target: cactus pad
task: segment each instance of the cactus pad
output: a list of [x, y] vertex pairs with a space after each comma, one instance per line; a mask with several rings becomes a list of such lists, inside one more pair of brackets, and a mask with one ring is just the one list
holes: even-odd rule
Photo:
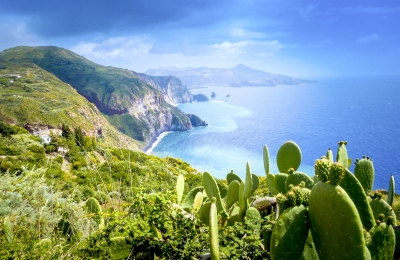
[[344, 177], [340, 183], [340, 185], [347, 193], [354, 203], [357, 208], [359, 214], [364, 227], [369, 231], [375, 224], [375, 220], [373, 212], [369, 204], [368, 198], [365, 193], [358, 179], [346, 168], [344, 175]]
[[180, 174], [177, 179], [176, 187], [177, 197], [177, 203], [180, 204], [182, 200], [184, 189], [184, 178], [182, 174]]
[[368, 243], [368, 248], [371, 254], [372, 259], [383, 260], [392, 259], [394, 254], [395, 248], [396, 238], [395, 233], [392, 226], [385, 223], [381, 223], [376, 225], [370, 230], [371, 240], [369, 244]]
[[309, 213], [310, 225], [313, 239], [320, 259], [368, 259], [369, 252], [366, 247], [362, 223], [356, 207], [351, 199], [344, 189], [337, 185], [333, 185], [328, 182], [318, 182], [312, 189], [309, 200]]
[[193, 208], [194, 201], [196, 196], [199, 193], [197, 192], [202, 192], [204, 188], [201, 186], [197, 187], [196, 187], [189, 191], [189, 193], [187, 194], [182, 202], [182, 207], [184, 210], [191, 211]]
[[275, 189], [277, 193], [286, 193], [286, 181], [288, 177], [288, 174], [284, 173], [278, 173], [276, 174], [275, 175], [275, 184], [274, 182]]
[[298, 185], [302, 182], [306, 183], [305, 184], [305, 188], [311, 189], [312, 188], [314, 184], [314, 180], [308, 175], [302, 172], [294, 171], [290, 171], [289, 169], [289, 172], [285, 185], [286, 190], [289, 190], [289, 185], [297, 186]]
[[302, 255], [308, 234], [309, 230], [309, 225], [307, 215], [307, 209], [303, 206], [298, 206], [291, 208], [289, 208], [280, 215], [273, 229], [272, 235], [270, 243], [270, 249], [271, 255], [273, 260], [278, 259], [300, 259]]
[[295, 170], [297, 170], [301, 163], [302, 156], [301, 151], [299, 147], [295, 142], [291, 141], [286, 141], [279, 149], [277, 155], [277, 165], [280, 172], [285, 173], [291, 168]]
[[239, 194], [240, 184], [236, 179], [229, 184], [226, 198], [225, 199], [226, 207], [227, 209], [231, 208], [233, 204], [237, 202], [239, 199]]
[[263, 151], [263, 158], [265, 173], [268, 175], [270, 172], [270, 164], [269, 151], [267, 146], [265, 145], [264, 144]]
[[355, 164], [354, 173], [356, 177], [360, 182], [366, 194], [370, 194], [373, 189], [374, 177], [374, 166], [372, 160], [368, 157], [363, 156], [365, 157], [364, 158], [360, 160], [356, 160]]
[[347, 168], [351, 165], [349, 165], [349, 160], [346, 146], [347, 144], [347, 142], [345, 141], [341, 141], [337, 144], [339, 145], [336, 158], [336, 161], [340, 163], [346, 168]]
[[213, 176], [209, 173], [208, 172], [204, 172], [203, 177], [203, 184], [208, 197], [209, 198], [211, 198], [215, 197], [216, 199], [216, 203], [218, 211], [225, 219], [229, 218], [227, 213], [224, 205], [223, 205], [219, 189], [216, 181]]
[[388, 193], [388, 201], [387, 201], [390, 206], [392, 206], [394, 198], [395, 192], [395, 182], [394, 177], [395, 176], [391, 175], [389, 184]]
[[267, 176], [267, 185], [270, 193], [272, 193], [274, 195], [278, 194], [279, 192], [276, 191], [275, 184], [275, 175], [271, 173], [268, 173]]
[[218, 228], [218, 215], [216, 203], [216, 199], [212, 198], [210, 209], [209, 219], [210, 233], [210, 247], [211, 259], [215, 260], [219, 260], [220, 259], [219, 254], [219, 249]]
[[239, 183], [243, 181], [241, 179], [237, 174], [236, 175], [232, 169], [231, 172], [227, 174], [226, 178], [228, 185], [229, 185], [232, 181], [237, 180]]
[[386, 221], [390, 215], [391, 216], [394, 218], [393, 222], [396, 227], [397, 223], [397, 222], [395, 213], [392, 208], [386, 201], [381, 198], [381, 196], [378, 196], [378, 197], [372, 200], [371, 199], [370, 205], [374, 215], [375, 220], [379, 218], [377, 217], [381, 214], [385, 215], [385, 217], [384, 221]]

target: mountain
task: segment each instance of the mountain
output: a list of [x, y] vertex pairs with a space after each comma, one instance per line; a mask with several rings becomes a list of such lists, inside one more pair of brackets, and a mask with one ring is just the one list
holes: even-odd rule
[[240, 64], [231, 69], [217, 68], [207, 68], [203, 67], [199, 68], [186, 68], [182, 69], [171, 67], [162, 67], [158, 69], [150, 69], [145, 72], [146, 74], [154, 76], [175, 76], [182, 80], [182, 83], [189, 88], [194, 88], [203, 87], [209, 85], [216, 85], [236, 87], [255, 86], [265, 86], [272, 87], [280, 85], [294, 85], [308, 83], [316, 83], [314, 81], [298, 79], [278, 74], [274, 74], [251, 68], [241, 64]]
[[91, 136], [103, 141], [107, 145], [114, 147], [120, 147], [136, 149], [140, 146], [138, 142], [116, 130], [106, 119], [94, 105], [86, 100], [83, 96], [79, 95], [76, 90], [69, 85], [61, 81], [52, 74], [31, 63], [7, 64], [1, 63], [0, 74], [0, 121], [15, 125], [21, 125], [30, 130], [39, 130], [60, 128], [63, 123], [74, 129], [80, 127], [87, 136]]
[[46, 47], [24, 47], [20, 46], [0, 52], [0, 64], [7, 66], [11, 64], [32, 63], [53, 74], [62, 81], [69, 84], [94, 105], [105, 115], [109, 122], [115, 126], [122, 132], [145, 144], [164, 131], [179, 131], [192, 129], [192, 125], [188, 116], [173, 105], [179, 102], [190, 102], [193, 98], [192, 94], [182, 84], [180, 80], [175, 77], [168, 76], [157, 77], [149, 76], [124, 69], [98, 65], [68, 50], [52, 46]]

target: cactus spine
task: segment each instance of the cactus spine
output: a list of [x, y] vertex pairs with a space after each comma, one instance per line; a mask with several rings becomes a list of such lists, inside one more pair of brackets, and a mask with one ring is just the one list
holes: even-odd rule
[[388, 193], [388, 199], [387, 201], [390, 206], [392, 206], [394, 198], [395, 192], [395, 182], [394, 177], [395, 176], [391, 175], [389, 184]]
[[370, 194], [373, 189], [374, 177], [374, 168], [372, 160], [368, 157], [362, 156], [364, 157], [360, 160], [356, 159], [354, 171], [354, 173], [357, 178], [363, 187], [366, 194]]

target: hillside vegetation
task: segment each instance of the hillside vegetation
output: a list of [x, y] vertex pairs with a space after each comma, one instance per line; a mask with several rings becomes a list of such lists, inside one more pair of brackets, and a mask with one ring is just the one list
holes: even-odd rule
[[0, 121], [7, 122], [16, 125], [24, 126], [31, 129], [50, 128], [56, 128], [60, 129], [63, 123], [68, 125], [74, 128], [81, 127], [86, 135], [95, 137], [102, 141], [107, 145], [119, 147], [121, 145], [124, 147], [134, 149], [139, 147], [140, 143], [119, 132], [112, 126], [108, 122], [95, 106], [80, 95], [69, 85], [61, 81], [53, 75], [34, 64], [24, 63], [20, 64], [11, 64], [0, 69]]
[[[172, 105], [178, 102], [190, 102], [193, 96], [181, 83], [179, 79], [172, 77], [154, 77], [150, 78], [145, 75], [138, 74], [126, 69], [98, 65], [68, 50], [56, 47], [16, 47], [0, 52], [0, 63], [2, 67], [7, 67], [13, 64], [32, 63], [53, 74], [62, 81], [69, 84], [88, 100], [94, 104], [101, 112], [109, 117], [112, 124], [116, 122], [116, 126], [126, 134], [139, 141], [146, 143], [163, 131], [190, 130], [192, 126], [189, 120], [182, 111]], [[116, 119], [124, 115], [124, 120]]]

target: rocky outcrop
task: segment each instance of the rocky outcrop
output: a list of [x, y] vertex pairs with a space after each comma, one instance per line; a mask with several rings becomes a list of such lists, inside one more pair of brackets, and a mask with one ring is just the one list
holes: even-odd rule
[[141, 73], [132, 72], [137, 76], [149, 85], [159, 90], [164, 94], [165, 100], [167, 102], [170, 104], [185, 103], [193, 101], [193, 94], [182, 84], [181, 80], [176, 77], [172, 76], [151, 76]]
[[193, 127], [204, 126], [208, 126], [208, 124], [204, 121], [202, 120], [197, 116], [193, 114], [187, 114], [185, 115], [189, 118], [191, 123]]
[[198, 95], [194, 95], [193, 98], [194, 101], [204, 102], [205, 101], [209, 101], [209, 99], [203, 94], [196, 94]]

